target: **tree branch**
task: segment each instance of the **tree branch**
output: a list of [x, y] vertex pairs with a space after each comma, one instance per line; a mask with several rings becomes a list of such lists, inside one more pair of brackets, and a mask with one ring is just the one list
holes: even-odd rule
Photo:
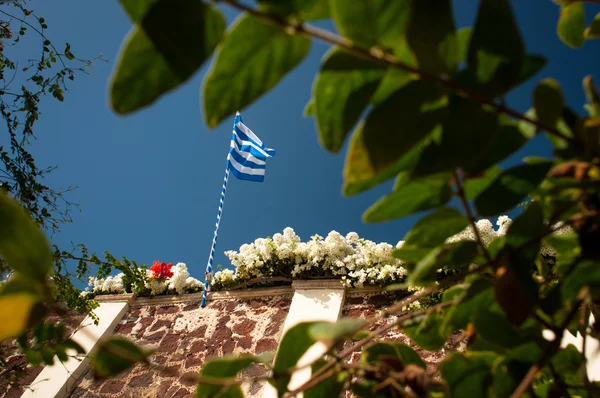
[[278, 16], [263, 12], [233, 0], [214, 0], [218, 2], [223, 3], [263, 20], [277, 25], [283, 28], [288, 32], [293, 34], [300, 33], [342, 48], [357, 55], [368, 58], [376, 62], [399, 69], [418, 76], [423, 79], [449, 89], [462, 96], [491, 107], [498, 112], [529, 123], [550, 134], [578, 146], [578, 142], [562, 133], [557, 129], [542, 122], [531, 118], [501, 103], [494, 102], [494, 98], [490, 98], [471, 89], [460, 85], [456, 80], [427, 72], [398, 60], [391, 54], [376, 48], [367, 49], [359, 47], [340, 36], [326, 30], [302, 23], [292, 23]]

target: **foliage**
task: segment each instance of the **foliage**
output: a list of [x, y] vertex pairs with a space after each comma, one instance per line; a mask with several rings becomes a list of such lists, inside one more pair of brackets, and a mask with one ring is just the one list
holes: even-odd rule
[[[345, 169], [345, 194], [355, 194], [396, 176], [394, 190], [364, 213], [366, 222], [385, 221], [432, 209], [405, 237], [405, 244], [393, 253], [408, 274], [403, 285], [422, 289], [367, 321], [367, 327], [403, 309], [407, 303], [447, 287], [441, 302], [396, 323], [407, 335], [424, 348], [439, 349], [453, 332], [466, 330], [466, 350], [448, 356], [439, 367], [440, 380], [424, 371], [407, 346], [380, 343], [365, 348], [359, 371], [340, 361], [353, 351], [315, 362], [311, 379], [294, 391], [288, 391], [289, 376], [304, 351], [315, 342], [309, 323], [292, 328], [283, 338], [273, 366], [271, 383], [285, 396], [349, 389], [359, 396], [533, 396], [597, 396], [598, 389], [581, 370], [586, 360], [571, 347], [560, 348], [560, 340], [569, 328], [589, 335], [594, 328], [587, 320], [600, 296], [600, 253], [597, 244], [600, 233], [600, 96], [590, 77], [584, 79], [588, 115], [579, 115], [565, 104], [559, 81], [548, 79], [539, 82], [532, 95], [532, 108], [524, 114], [509, 107], [503, 97], [541, 70], [547, 61], [536, 54], [528, 54], [509, 0], [479, 0], [475, 25], [457, 30], [451, 0], [357, 1], [287, 1], [259, 0], [257, 9], [233, 0], [216, 0], [243, 13], [225, 32], [208, 29], [203, 37], [185, 36], [185, 28], [174, 28], [186, 47], [195, 42], [198, 48], [218, 42], [215, 59], [203, 86], [204, 118], [211, 128], [269, 91], [306, 56], [312, 38], [332, 46], [314, 80], [313, 95], [304, 113], [314, 117], [320, 140], [325, 149], [336, 152], [350, 136]], [[238, 272], [224, 271], [216, 278], [216, 286], [253, 277], [301, 274], [317, 264], [326, 274], [348, 273], [346, 258], [359, 245], [341, 236], [313, 239], [315, 249], [337, 239], [340, 254], [302, 255], [303, 244], [290, 233], [288, 237], [258, 240], [229, 255]], [[586, 28], [583, 0], [559, 0], [558, 36], [573, 48], [599, 36], [597, 18]], [[555, 147], [553, 159], [528, 159], [504, 171], [497, 165], [539, 134], [545, 134]], [[477, 226], [477, 218], [496, 216], [516, 208], [521, 212], [512, 223], [505, 224], [503, 234], [492, 236]], [[151, 24], [153, 12], [167, 0], [158, 0], [131, 20], [151, 38], [168, 29]], [[139, 58], [117, 67], [116, 77], [126, 69], [153, 68], [147, 60]], [[337, 32], [329, 32], [305, 23], [312, 19], [332, 19]], [[437, 282], [436, 269], [454, 265], [454, 274]], [[472, 240], [447, 239], [469, 226]], [[156, 40], [153, 48], [163, 58], [176, 60]], [[114, 91], [111, 100], [116, 110], [128, 98]], [[362, 348], [378, 335], [375, 331], [355, 344], [354, 349]], [[320, 327], [320, 333], [344, 329], [344, 320], [338, 325]], [[214, 26], [221, 17], [211, 12], [204, 24]], [[541, 336], [544, 329], [552, 330], [557, 338], [548, 341]], [[463, 212], [445, 206], [453, 199], [459, 202]], [[377, 269], [381, 261], [367, 261], [365, 270]], [[572, 233], [556, 236], [554, 231], [572, 226]], [[153, 80], [141, 76], [136, 84], [153, 84]], [[335, 342], [349, 337], [333, 333]]]
[[[532, 78], [546, 63], [542, 57], [527, 52], [509, 0], [479, 0], [474, 27], [457, 30], [451, 0], [414, 0], [295, 1], [258, 0], [256, 8], [233, 0], [211, 2], [158, 0], [150, 2], [121, 0], [134, 25], [135, 39], [128, 40], [111, 86], [111, 102], [116, 111], [127, 114], [149, 104], [190, 77], [215, 50], [215, 60], [202, 88], [206, 124], [216, 125], [269, 91], [299, 64], [308, 52], [313, 38], [333, 46], [316, 77], [313, 94], [305, 113], [315, 116], [319, 139], [328, 150], [338, 151], [349, 136], [344, 192], [355, 194], [396, 176], [395, 189], [366, 212], [365, 221], [382, 221], [434, 210], [405, 237], [410, 243], [393, 253], [407, 263], [407, 284], [422, 289], [366, 320], [365, 330], [391, 315], [401, 315], [362, 337], [341, 353], [336, 351], [337, 344], [356, 335], [353, 322], [346, 320], [332, 326], [304, 323], [290, 329], [282, 339], [268, 378], [282, 396], [336, 394], [344, 388], [359, 396], [483, 396], [508, 397], [599, 396], [599, 386], [587, 379], [585, 358], [573, 347], [561, 348], [562, 337], [572, 329], [596, 339], [597, 325], [589, 325], [589, 316], [600, 299], [600, 249], [600, 96], [590, 77], [584, 79], [587, 115], [579, 114], [565, 105], [559, 82], [549, 80], [540, 81], [532, 94], [532, 108], [524, 114], [510, 107], [504, 99], [511, 90]], [[206, 362], [197, 396], [240, 396], [238, 372], [255, 361], [252, 357]], [[394, 326], [400, 328], [418, 344], [427, 349], [439, 349], [454, 333], [463, 333], [465, 350], [448, 355], [434, 374], [424, 370], [415, 353], [402, 344], [369, 343]], [[597, 21], [586, 27], [584, 0], [557, 0], [560, 13], [556, 31], [566, 44], [575, 48], [598, 36]], [[545, 134], [555, 148], [552, 159], [524, 159], [522, 163], [504, 171], [497, 165], [538, 134]], [[312, 365], [311, 379], [291, 392], [287, 384], [303, 353], [320, 338], [328, 339], [328, 353]], [[516, 208], [521, 210], [504, 235], [488, 239], [477, 226], [477, 218], [495, 216]], [[401, 311], [410, 303], [447, 287], [441, 302], [423, 310], [405, 314]], [[213, 3], [228, 5], [243, 14], [224, 32], [222, 15]], [[442, 235], [452, 236], [467, 220], [475, 239], [447, 243]], [[454, 275], [438, 282], [430, 276], [436, 269], [451, 264], [462, 264]], [[304, 22], [316, 19], [332, 19], [338, 33], [326, 31]], [[190, 23], [155, 23], [166, 9], [174, 21], [185, 18]], [[355, 366], [343, 360], [362, 348], [362, 361]], [[441, 210], [452, 199], [461, 204], [461, 213]], [[546, 258], [542, 248], [550, 241], [555, 251], [553, 260]], [[149, 87], [129, 99], [127, 87]], [[552, 233], [568, 225], [574, 233], [558, 237]], [[163, 45], [165, 39], [177, 40], [178, 48]], [[552, 330], [555, 339], [545, 339], [543, 330]], [[172, 76], [162, 83], [160, 70]], [[518, 207], [527, 197], [531, 200], [525, 208]], [[130, 71], [145, 71], [132, 77]], [[330, 93], [339, 88], [339, 98]]]

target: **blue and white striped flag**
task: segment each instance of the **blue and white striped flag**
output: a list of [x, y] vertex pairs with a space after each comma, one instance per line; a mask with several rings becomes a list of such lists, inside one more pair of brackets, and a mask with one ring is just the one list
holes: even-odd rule
[[238, 112], [235, 117], [231, 143], [227, 161], [229, 170], [239, 179], [260, 182], [264, 180], [266, 165], [266, 159], [275, 155], [275, 150], [265, 147], [261, 140], [243, 123], [240, 113]]

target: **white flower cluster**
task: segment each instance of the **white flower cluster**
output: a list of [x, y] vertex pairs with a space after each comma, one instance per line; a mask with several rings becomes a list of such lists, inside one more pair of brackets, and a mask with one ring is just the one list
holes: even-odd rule
[[[145, 287], [149, 290], [150, 295], [170, 294], [173, 293], [179, 294], [199, 292], [203, 290], [203, 283], [189, 275], [186, 264], [182, 263], [178, 263], [170, 269], [173, 274], [170, 278], [160, 279], [151, 279], [151, 273], [148, 269], [148, 278], [145, 283]], [[124, 281], [125, 276], [122, 272], [114, 276], [109, 276], [105, 279], [100, 279], [92, 277], [89, 278], [89, 285], [92, 289], [91, 293], [96, 295], [105, 294], [119, 294], [126, 293]]]
[[[292, 228], [286, 227], [282, 234], [277, 233], [271, 238], [260, 238], [249, 244], [242, 245], [238, 251], [225, 251], [236, 271], [225, 269], [216, 273], [211, 282], [212, 287], [216, 290], [230, 287], [254, 278], [282, 276], [301, 279], [316, 278], [339, 277], [344, 285], [358, 287], [366, 283], [370, 284], [385, 285], [401, 282], [407, 274], [403, 261], [392, 257], [393, 246], [387, 243], [377, 243], [361, 238], [353, 231], [344, 236], [333, 230], [324, 238], [318, 235], [312, 236], [310, 241], [302, 242]], [[488, 219], [479, 220], [476, 224], [479, 235], [486, 246], [495, 238], [506, 234], [512, 222], [508, 216], [504, 215], [499, 217], [496, 223], [497, 230]], [[447, 244], [465, 240], [476, 240], [474, 229], [470, 226], [459, 233], [447, 239]], [[554, 250], [547, 244], [542, 243], [541, 255], [554, 256]], [[572, 228], [564, 227], [556, 232], [560, 234], [572, 233]], [[404, 242], [400, 240], [395, 248], [401, 247]]]

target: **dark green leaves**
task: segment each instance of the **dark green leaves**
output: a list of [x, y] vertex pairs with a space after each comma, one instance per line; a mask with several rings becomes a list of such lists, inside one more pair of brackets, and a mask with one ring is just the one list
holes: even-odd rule
[[496, 96], [505, 93], [518, 79], [521, 72], [525, 55], [524, 46], [510, 4], [509, 0], [481, 0], [479, 10], [468, 52], [468, 66], [474, 75], [480, 89], [490, 96]]
[[558, 35], [563, 42], [569, 46], [574, 48], [581, 47], [585, 40], [584, 36], [585, 26], [585, 11], [583, 2], [579, 1], [571, 1], [565, 2], [561, 5], [561, 10], [557, 28]]
[[381, 199], [366, 211], [363, 217], [366, 222], [374, 222], [385, 221], [406, 216], [421, 211], [427, 210], [441, 206], [448, 202], [452, 196], [452, 192], [449, 185], [450, 176], [446, 174], [441, 174], [410, 181], [401, 186], [389, 195]]
[[363, 361], [372, 364], [379, 362], [377, 361], [395, 359], [396, 361], [400, 361], [403, 366], [413, 364], [425, 369], [426, 365], [417, 352], [416, 352], [411, 348], [404, 344], [398, 343], [377, 343], [365, 348], [361, 357]]
[[409, 168], [419, 159], [419, 142], [425, 139], [435, 128], [441, 124], [446, 114], [446, 99], [442, 90], [431, 83], [419, 80], [408, 83], [391, 95], [370, 113], [363, 124], [354, 132], [347, 156], [344, 174], [346, 183], [345, 194], [353, 194], [392, 177], [402, 169]]
[[[241, 356], [237, 357], [225, 357], [212, 360], [207, 362], [202, 368], [200, 374], [201, 378], [230, 379], [234, 379], [238, 373], [250, 365], [258, 361], [256, 357], [252, 356]], [[205, 383], [201, 381], [198, 385], [196, 393], [196, 398], [207, 398], [218, 397], [225, 398], [244, 397], [240, 385], [217, 385], [209, 383]]]
[[309, 330], [309, 334], [313, 339], [317, 341], [334, 342], [343, 338], [355, 335], [360, 329], [366, 325], [365, 321], [361, 319], [351, 318], [345, 318], [335, 322], [320, 322], [313, 325]]
[[234, 25], [227, 35], [220, 48], [213, 66], [205, 81], [203, 93], [203, 98], [206, 122], [210, 127], [214, 127], [227, 117], [247, 106], [271, 89], [289, 72], [301, 62], [308, 53], [310, 46], [310, 41], [307, 37], [289, 34], [277, 26], [266, 24], [251, 16], [243, 15]]
[[404, 32], [410, 5], [409, 1], [367, 0], [354, 0], [350, 2], [346, 0], [330, 0], [331, 12], [337, 28], [344, 37], [362, 47], [370, 47], [376, 45], [387, 47], [394, 47]]
[[477, 244], [473, 241], [464, 240], [440, 246], [432, 250], [419, 261], [407, 278], [407, 284], [421, 286], [436, 281], [436, 271], [443, 267], [459, 268], [468, 266], [477, 254]]
[[91, 367], [96, 378], [103, 378], [116, 375], [123, 371], [132, 367], [138, 363], [147, 361], [148, 356], [150, 356], [154, 350], [142, 348], [130, 341], [120, 337], [112, 337], [100, 345], [91, 360]]
[[447, 238], [461, 231], [467, 227], [469, 223], [465, 216], [453, 208], [443, 207], [420, 219], [414, 227], [409, 232], [405, 237], [404, 245], [408, 246], [413, 245], [425, 247], [434, 247], [445, 242]]
[[443, 361], [440, 365], [440, 369], [442, 376], [449, 385], [452, 397], [481, 397], [488, 396], [487, 389], [491, 381], [489, 373], [490, 369], [484, 362], [474, 360], [464, 355], [455, 353]]
[[43, 280], [51, 270], [53, 262], [53, 258], [46, 239], [43, 233], [22, 207], [15, 201], [7, 196], [4, 192], [0, 192], [0, 222], [2, 226], [0, 230], [0, 257], [18, 273], [25, 277], [38, 280]]
[[[412, 8], [406, 35], [408, 43], [415, 55], [420, 69], [433, 73], [453, 73], [458, 65], [460, 52], [457, 42], [454, 19], [450, 0], [412, 0]], [[393, 3], [404, 3], [400, 0]]]
[[591, 39], [595, 39], [600, 38], [600, 13], [598, 13], [595, 17], [591, 24], [585, 29], [584, 34], [585, 38], [589, 40]]
[[196, 0], [157, 0], [150, 6], [137, 2], [123, 2], [136, 24], [123, 45], [123, 49], [116, 67], [111, 85], [111, 104], [117, 113], [126, 114], [137, 110], [152, 103], [162, 95], [184, 83], [211, 56], [225, 29], [225, 20], [221, 13], [212, 6]]
[[348, 133], [357, 121], [368, 104], [381, 79], [386, 74], [383, 66], [374, 62], [351, 54], [339, 49], [333, 49], [326, 57], [314, 86], [314, 110], [321, 143], [328, 151], [337, 152], [341, 148]]
[[554, 127], [562, 115], [564, 104], [564, 98], [558, 82], [553, 79], [545, 79], [536, 86], [533, 99], [534, 105], [538, 119], [542, 122], [549, 126]]
[[327, 18], [330, 16], [329, 5], [328, 1], [314, 0], [258, 0], [260, 10], [266, 12], [286, 17], [298, 18], [305, 21]]
[[527, 164], [514, 167], [505, 171], [496, 178], [480, 195], [475, 198], [475, 206], [481, 216], [486, 217], [493, 216], [508, 210], [518, 204], [531, 192], [539, 185], [552, 165], [550, 162], [541, 162], [539, 163]]
[[416, 325], [402, 328], [405, 333], [418, 345], [425, 350], [435, 351], [440, 349], [446, 341], [448, 336], [441, 327], [442, 323], [442, 318], [437, 312], [431, 311]]

